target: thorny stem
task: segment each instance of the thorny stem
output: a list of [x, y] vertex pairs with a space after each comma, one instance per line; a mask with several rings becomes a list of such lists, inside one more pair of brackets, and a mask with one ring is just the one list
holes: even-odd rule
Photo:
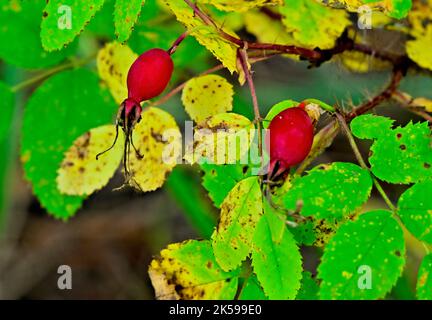
[[[370, 171], [369, 167], [367, 166], [353, 137], [345, 119], [341, 114], [337, 112], [336, 115], [342, 129], [347, 137], [356, 158], [362, 168], [366, 170]], [[396, 208], [393, 204], [389, 198], [376, 178], [372, 175], [373, 182], [377, 190], [380, 194], [383, 199], [392, 212], [394, 213], [396, 212]]]
[[[287, 45], [267, 43], [258, 43], [245, 41], [229, 34], [217, 26], [217, 24], [195, 4], [188, 0], [184, 0], [193, 10], [196, 15], [207, 25], [213, 25], [221, 36], [226, 40], [242, 48], [248, 47], [246, 48], [253, 50], [275, 51], [281, 54], [292, 54], [299, 55], [301, 59], [310, 61], [313, 64], [318, 65], [329, 60], [335, 55], [347, 51], [356, 51], [371, 55], [382, 60], [391, 62], [396, 65], [401, 60], [401, 56], [397, 56], [387, 53], [378, 51], [363, 44], [356, 44], [353, 40], [348, 37], [346, 31], [338, 40], [334, 48], [325, 50], [315, 49], [309, 49], [291, 45]], [[262, 11], [273, 19], [280, 20], [282, 16], [267, 9], [262, 9]], [[412, 61], [406, 60], [412, 64]]]
[[262, 119], [260, 113], [260, 111], [257, 97], [255, 87], [253, 80], [251, 71], [249, 67], [249, 64], [247, 51], [247, 47], [242, 49], [238, 49], [238, 57], [247, 82], [249, 87], [252, 99], [255, 117], [255, 122], [257, 123], [258, 131], [258, 142], [259, 154], [263, 159], [263, 150], [262, 133], [261, 135], [262, 129], [262, 122], [261, 124]]
[[405, 73], [405, 68], [396, 66], [392, 74], [391, 80], [389, 84], [382, 92], [371, 99], [367, 101], [358, 107], [355, 108], [349, 113], [344, 118], [349, 122], [357, 116], [365, 113], [369, 111], [377, 106], [386, 100], [390, 99], [395, 91], [397, 90], [403, 77]]
[[193, 10], [196, 15], [200, 17], [200, 18], [205, 24], [210, 25], [214, 25], [216, 28], [216, 25], [213, 20], [202, 11], [198, 8], [196, 4], [191, 2], [190, 0], [184, 0]]
[[400, 104], [406, 109], [411, 112], [421, 117], [422, 117], [429, 122], [432, 123], [432, 114], [431, 116], [428, 112], [421, 110], [425, 108], [416, 104], [414, 99], [411, 97], [399, 91], [395, 91], [392, 96], [393, 97], [391, 98]]

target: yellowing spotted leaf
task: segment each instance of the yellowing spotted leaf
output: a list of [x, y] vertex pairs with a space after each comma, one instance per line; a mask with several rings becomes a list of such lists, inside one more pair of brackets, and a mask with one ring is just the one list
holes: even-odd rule
[[271, 5], [281, 5], [283, 2], [283, 0], [199, 0], [198, 3], [204, 3], [211, 4], [217, 8], [224, 11], [244, 12], [254, 8], [259, 7]]
[[219, 34], [218, 30], [222, 30], [231, 35], [237, 37], [234, 32], [220, 26], [206, 25], [183, 0], [164, 0], [165, 3], [175, 15], [178, 21], [187, 27], [191, 35], [195, 37], [200, 44], [204, 46], [232, 73], [237, 71], [237, 46], [226, 40]]
[[149, 269], [149, 275], [156, 294], [156, 298], [162, 300], [172, 300], [176, 299], [189, 300], [207, 300], [211, 299], [220, 300], [232, 300], [235, 296], [237, 290], [239, 270], [235, 270], [230, 272], [224, 272], [216, 262], [211, 245], [209, 241], [202, 241], [192, 240], [181, 243], [171, 244], [165, 249], [160, 252], [160, 256], [154, 259], [151, 263]]
[[116, 42], [112, 42], [107, 44], [98, 52], [97, 63], [98, 72], [100, 77], [107, 85], [113, 97], [118, 104], [122, 103], [128, 96], [127, 87], [127, 76], [129, 68], [138, 56], [127, 46]]
[[425, 35], [418, 35], [416, 39], [407, 41], [406, 46], [406, 50], [409, 57], [417, 63], [420, 67], [432, 70], [432, 25], [429, 25], [425, 31]]
[[285, 0], [285, 5], [279, 10], [283, 16], [282, 22], [285, 26], [288, 32], [292, 33], [294, 39], [304, 46], [311, 48], [318, 47], [322, 49], [329, 49], [333, 47], [336, 40], [351, 23], [348, 18], [348, 14], [343, 10], [334, 9], [323, 5], [314, 0]]
[[[263, 13], [254, 11], [249, 12], [245, 13], [245, 26], [247, 31], [252, 34], [257, 38], [259, 42], [266, 43], [274, 43], [286, 45], [299, 45], [290, 32], [289, 34], [286, 29], [282, 23], [278, 20], [273, 19], [267, 15]], [[283, 55], [295, 60], [299, 60], [299, 55]]]
[[233, 113], [222, 113], [209, 118], [204, 122], [197, 126], [194, 135], [194, 141], [188, 147], [184, 159], [190, 163], [203, 162], [207, 162], [217, 164], [223, 164], [236, 163], [242, 160], [246, 156], [254, 137], [254, 125], [250, 120], [241, 115]]
[[58, 188], [62, 193], [70, 195], [88, 195], [105, 186], [113, 175], [118, 167], [122, 157], [123, 144], [118, 142], [110, 152], [103, 155], [96, 161], [96, 155], [110, 147], [115, 137], [115, 128], [112, 124], [92, 129], [77, 139], [71, 148], [66, 152], [65, 157], [58, 172], [57, 181]]
[[139, 153], [138, 155], [132, 148], [129, 151], [128, 169], [132, 178], [129, 182], [132, 186], [144, 192], [156, 190], [162, 186], [169, 172], [171, 172], [181, 157], [182, 144], [181, 139], [181, 134], [174, 118], [168, 113], [158, 108], [148, 108], [143, 111], [141, 120], [134, 129], [133, 134], [133, 141]]
[[[169, 113], [157, 108], [148, 108], [142, 114], [142, 119], [133, 130], [132, 137], [133, 143], [137, 149], [138, 154], [134, 149], [130, 141], [126, 145], [123, 139], [119, 139], [112, 149], [96, 158], [96, 155], [108, 149], [113, 143], [116, 131], [115, 126], [109, 125], [93, 129], [76, 140], [74, 144], [67, 152], [58, 173], [57, 182], [59, 190], [63, 193], [71, 195], [88, 195], [106, 185], [118, 167], [123, 155], [128, 154], [123, 164], [123, 169], [127, 168], [125, 175], [125, 183], [143, 192], [155, 190], [162, 186], [168, 174], [181, 158], [181, 134], [174, 119]], [[123, 132], [118, 134], [123, 138]], [[125, 144], [128, 150], [124, 152]]]
[[211, 116], [221, 113], [224, 113], [232, 110], [233, 93], [233, 86], [223, 77], [216, 75], [207, 75], [191, 79], [192, 80], [188, 81], [183, 91], [182, 97], [182, 101], [185, 108], [190, 117], [197, 123], [201, 123]]

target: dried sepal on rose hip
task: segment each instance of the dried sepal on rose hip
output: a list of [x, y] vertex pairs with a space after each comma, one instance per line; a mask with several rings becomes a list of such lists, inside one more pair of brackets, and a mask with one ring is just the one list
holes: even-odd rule
[[269, 126], [266, 140], [268, 144], [270, 157], [269, 170], [269, 177], [274, 178], [280, 175], [292, 167], [302, 162], [309, 154], [312, 146], [314, 135], [314, 124], [317, 120], [312, 112], [311, 117], [305, 109], [307, 106], [304, 102], [295, 107], [289, 108], [282, 111], [272, 119]]

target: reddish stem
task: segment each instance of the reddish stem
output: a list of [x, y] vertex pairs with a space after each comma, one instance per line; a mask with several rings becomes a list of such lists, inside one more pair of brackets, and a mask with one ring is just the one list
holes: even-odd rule
[[396, 67], [393, 72], [391, 80], [389, 84], [382, 92], [353, 110], [345, 116], [346, 120], [349, 122], [357, 116], [366, 113], [380, 104], [384, 101], [390, 99], [399, 86], [400, 83], [405, 73], [403, 69]]
[[170, 55], [174, 54], [178, 47], [182, 42], [189, 34], [189, 31], [186, 31], [177, 38], [173, 44], [167, 51], [169, 55]]
[[238, 48], [238, 57], [240, 61], [241, 66], [246, 78], [250, 91], [252, 99], [255, 116], [255, 120], [257, 124], [258, 130], [258, 142], [259, 154], [263, 161], [263, 150], [262, 135], [261, 137], [262, 131], [262, 127], [261, 123], [262, 119], [260, 113], [259, 105], [253, 80], [251, 70], [250, 72], [249, 64], [248, 60], [247, 47], [243, 48]]

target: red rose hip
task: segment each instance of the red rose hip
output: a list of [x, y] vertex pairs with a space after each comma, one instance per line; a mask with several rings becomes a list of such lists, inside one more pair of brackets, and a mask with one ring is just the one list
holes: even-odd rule
[[139, 103], [143, 101], [151, 99], [159, 95], [163, 92], [170, 81], [174, 65], [169, 53], [161, 49], [155, 48], [145, 52], [138, 57], [129, 69], [127, 80], [128, 92], [128, 98], [133, 100]]
[[307, 112], [301, 106], [285, 109], [274, 117], [269, 126], [269, 137], [267, 137], [267, 143], [269, 142], [270, 163], [269, 170], [270, 177], [276, 177], [291, 167], [298, 164], [304, 160], [311, 150], [314, 134], [314, 129], [312, 121]]

